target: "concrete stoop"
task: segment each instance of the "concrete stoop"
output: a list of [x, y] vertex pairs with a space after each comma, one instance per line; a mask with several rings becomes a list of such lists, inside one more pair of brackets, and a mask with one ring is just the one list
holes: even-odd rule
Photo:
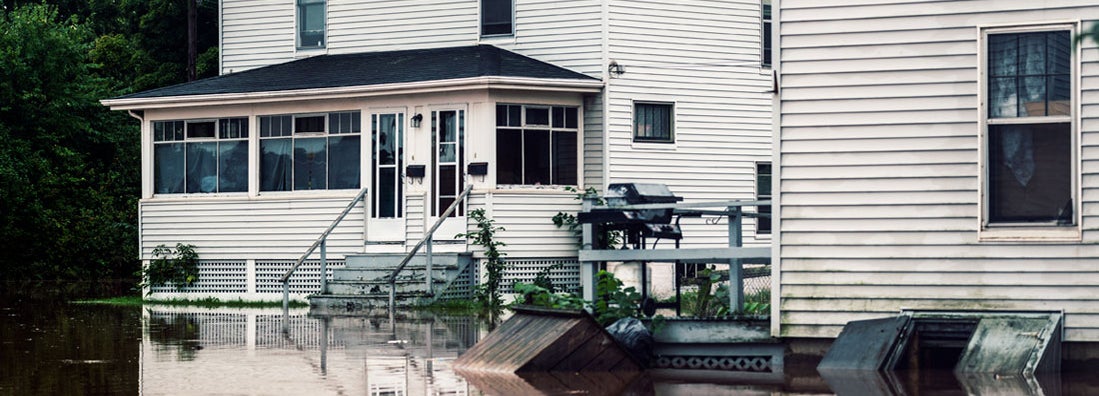
[[[387, 278], [404, 257], [402, 253], [369, 253], [346, 256], [344, 268], [334, 269], [332, 280], [328, 282], [328, 293], [309, 295], [311, 312], [346, 312], [388, 308], [390, 288]], [[431, 275], [427, 270], [426, 259], [422, 254], [413, 257], [393, 282], [396, 289], [395, 304], [399, 307], [421, 304], [434, 300], [436, 296], [451, 298], [463, 298], [467, 294], [465, 289], [472, 290], [469, 283], [477, 281], [471, 272], [473, 263], [471, 253], [438, 253], [433, 255]], [[428, 292], [427, 282], [430, 277], [434, 294]]]

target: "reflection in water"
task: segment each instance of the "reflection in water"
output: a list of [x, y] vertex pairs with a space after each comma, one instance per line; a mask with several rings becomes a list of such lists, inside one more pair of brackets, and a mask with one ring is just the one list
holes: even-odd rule
[[309, 317], [305, 310], [292, 311], [286, 334], [282, 330], [281, 309], [208, 309], [147, 306], [143, 308], [99, 305], [70, 305], [66, 295], [47, 294], [45, 298], [8, 287], [0, 301], [0, 395], [47, 394], [81, 395], [90, 394], [205, 395], [209, 394], [408, 395], [446, 394], [455, 395], [509, 395], [515, 392], [550, 394], [810, 394], [907, 395], [930, 394], [1011, 394], [1080, 395], [1099, 394], [1099, 378], [1095, 369], [1048, 378], [956, 377], [951, 372], [899, 372], [862, 378], [827, 375], [823, 381], [812, 368], [801, 372], [788, 365], [785, 380], [765, 381], [728, 375], [708, 375], [704, 372], [656, 372], [631, 379], [569, 374], [537, 374], [500, 378], [458, 375], [449, 364], [488, 332], [486, 326], [475, 318], [409, 314], [387, 317]]

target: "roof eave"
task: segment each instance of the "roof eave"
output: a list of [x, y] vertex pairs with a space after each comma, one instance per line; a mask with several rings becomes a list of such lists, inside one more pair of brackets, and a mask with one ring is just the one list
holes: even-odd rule
[[484, 89], [513, 89], [518, 90], [586, 93], [596, 93], [602, 91], [604, 83], [598, 80], [532, 78], [525, 77], [484, 76], [468, 78], [402, 83], [276, 91], [173, 96], [146, 98], [130, 98], [106, 99], [99, 101], [113, 110], [142, 110], [147, 109], [261, 103], [295, 101], [412, 94]]

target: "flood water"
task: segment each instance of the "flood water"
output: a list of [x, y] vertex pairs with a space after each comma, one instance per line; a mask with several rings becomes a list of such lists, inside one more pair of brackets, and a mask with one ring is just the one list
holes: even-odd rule
[[3, 285], [0, 319], [0, 395], [133, 395], [371, 395], [654, 394], [839, 394], [843, 395], [986, 394], [1098, 394], [1099, 382], [1093, 372], [1069, 373], [1051, 378], [954, 377], [951, 373], [905, 373], [820, 378], [813, 370], [788, 367], [785, 373], [711, 375], [688, 372], [655, 372], [642, 375], [591, 375], [461, 376], [450, 369], [453, 360], [487, 334], [487, 325], [476, 318], [414, 313], [368, 317], [357, 316], [311, 317], [305, 309], [292, 310], [285, 323], [280, 309], [212, 309], [156, 306], [130, 307], [103, 305], [73, 304], [74, 294], [33, 287]]

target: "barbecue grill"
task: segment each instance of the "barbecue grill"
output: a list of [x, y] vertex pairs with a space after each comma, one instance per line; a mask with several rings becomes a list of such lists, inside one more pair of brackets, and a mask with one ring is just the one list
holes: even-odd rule
[[679, 224], [671, 224], [674, 208], [648, 209], [623, 209], [618, 207], [629, 205], [654, 204], [667, 204], [682, 201], [682, 197], [675, 196], [664, 184], [628, 183], [610, 184], [605, 195], [607, 207], [593, 209], [589, 212], [581, 212], [576, 220], [580, 223], [597, 224], [606, 230], [623, 230], [627, 233], [628, 241], [638, 243], [644, 238], [650, 237], [677, 240], [683, 238]]

